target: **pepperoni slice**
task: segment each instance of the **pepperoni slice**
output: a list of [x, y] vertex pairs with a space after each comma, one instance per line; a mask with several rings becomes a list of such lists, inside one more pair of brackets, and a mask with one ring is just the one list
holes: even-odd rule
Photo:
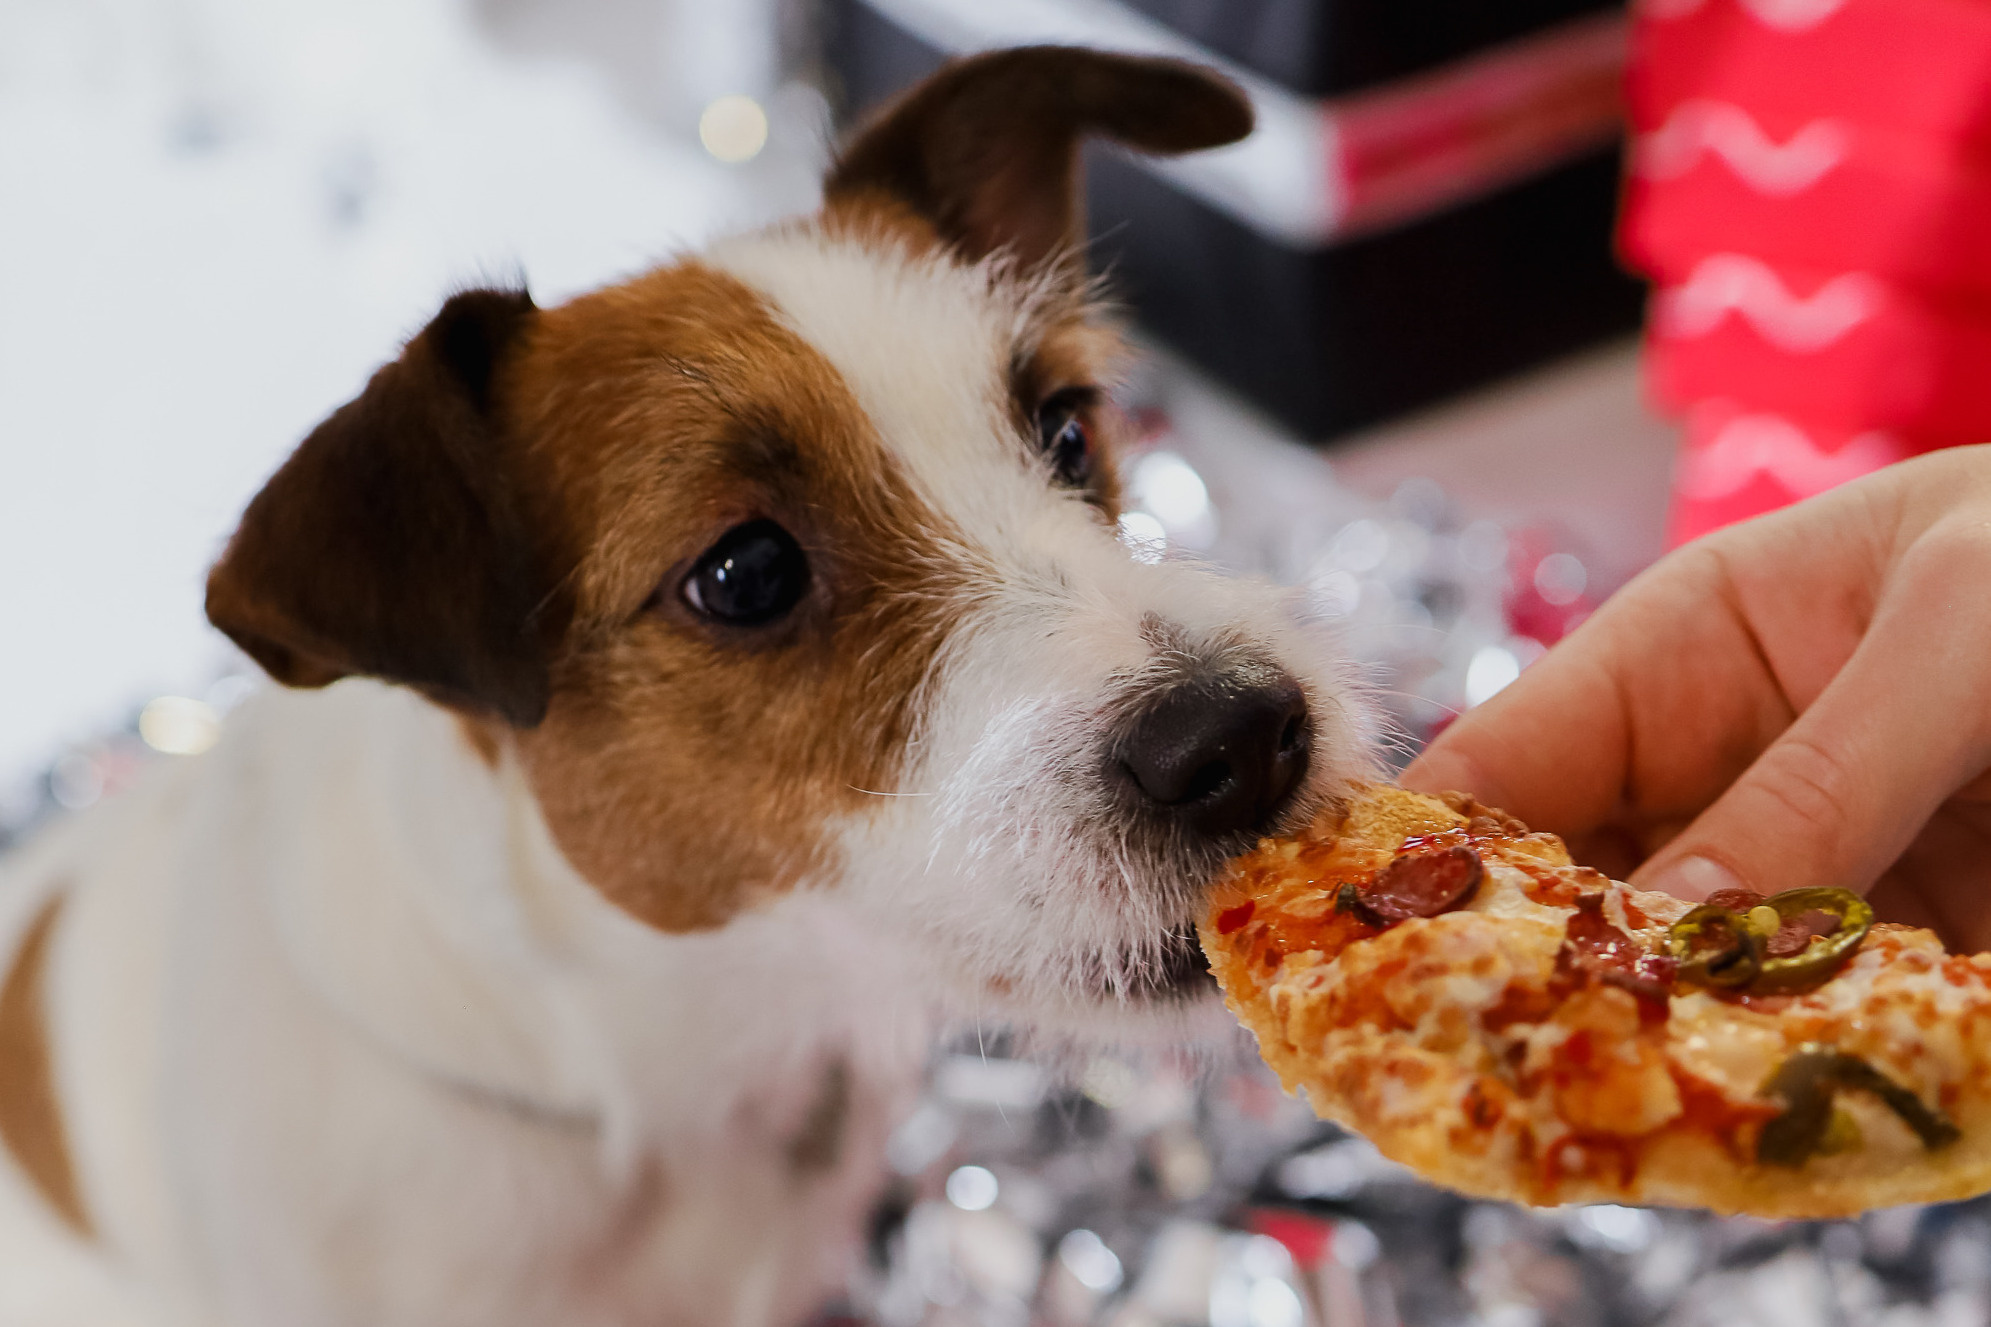
[[1388, 924], [1416, 917], [1431, 917], [1462, 906], [1473, 894], [1485, 874], [1481, 859], [1471, 848], [1462, 845], [1396, 858], [1359, 891], [1359, 902], [1368, 911]]
[[1840, 926], [1839, 918], [1819, 910], [1814, 910], [1783, 922], [1778, 931], [1767, 940], [1766, 955], [1771, 958], [1790, 957], [1804, 952], [1816, 936], [1833, 934]]
[[1222, 911], [1217, 915], [1215, 927], [1218, 933], [1222, 935], [1232, 934], [1250, 922], [1255, 912], [1255, 900], [1247, 899], [1243, 903]]
[[1602, 892], [1582, 895], [1575, 902], [1576, 912], [1569, 918], [1557, 962], [1559, 969], [1616, 985], [1645, 1000], [1658, 1002], [1663, 1006], [1670, 993], [1678, 963], [1669, 956], [1652, 953], [1604, 917]]
[[[1804, 916], [1787, 919], [1767, 940], [1765, 951], [1768, 957], [1789, 957], [1805, 951], [1814, 936], [1831, 933], [1838, 925], [1838, 920], [1828, 914], [1815, 911]], [[1767, 901], [1766, 896], [1748, 889], [1732, 888], [1717, 891], [1704, 900], [1706, 904], [1724, 908], [1741, 916]]]

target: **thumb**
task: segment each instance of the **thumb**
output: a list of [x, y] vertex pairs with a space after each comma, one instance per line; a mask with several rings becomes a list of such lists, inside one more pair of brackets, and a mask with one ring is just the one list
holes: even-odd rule
[[1936, 585], [1890, 587], [1859, 646], [1813, 704], [1690, 826], [1634, 874], [1634, 884], [1696, 900], [1723, 888], [1746, 888], [1762, 894], [1809, 886], [1838, 886], [1864, 892], [1903, 853], [1943, 802], [1983, 769], [1986, 759], [1983, 684], [1986, 632], [1974, 612], [1964, 611]]

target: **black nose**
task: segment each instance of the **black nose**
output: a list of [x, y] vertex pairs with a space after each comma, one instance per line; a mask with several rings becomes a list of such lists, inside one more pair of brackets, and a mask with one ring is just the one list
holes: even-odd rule
[[1297, 681], [1283, 673], [1181, 684], [1169, 691], [1134, 725], [1120, 749], [1120, 764], [1139, 794], [1196, 833], [1213, 837], [1264, 831], [1306, 773], [1312, 737], [1305, 696]]

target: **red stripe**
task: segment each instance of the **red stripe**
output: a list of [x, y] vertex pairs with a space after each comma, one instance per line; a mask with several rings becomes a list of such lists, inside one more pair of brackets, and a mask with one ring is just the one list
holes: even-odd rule
[[1623, 112], [1621, 87], [1626, 47], [1626, 20], [1615, 14], [1586, 20], [1454, 64], [1435, 72], [1323, 104], [1346, 210], [1342, 229], [1368, 229], [1423, 213], [1553, 165], [1589, 145], [1606, 142], [1619, 132]]

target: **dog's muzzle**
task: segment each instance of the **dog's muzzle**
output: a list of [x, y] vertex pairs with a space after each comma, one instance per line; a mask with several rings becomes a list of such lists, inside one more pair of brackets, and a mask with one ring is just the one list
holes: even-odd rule
[[1302, 802], [1317, 732], [1306, 689], [1292, 673], [1263, 656], [1234, 647], [1197, 650], [1168, 642], [1169, 670], [1121, 693], [1119, 718], [1103, 745], [1100, 772], [1109, 810], [1104, 824], [1122, 869], [1148, 886], [1132, 904], [1145, 935], [1129, 939], [1118, 960], [1083, 963], [1080, 981], [1089, 991], [1142, 1003], [1195, 1001], [1216, 993], [1194, 928], [1208, 888], [1232, 857], [1251, 848], [1259, 838], [1291, 829]]

